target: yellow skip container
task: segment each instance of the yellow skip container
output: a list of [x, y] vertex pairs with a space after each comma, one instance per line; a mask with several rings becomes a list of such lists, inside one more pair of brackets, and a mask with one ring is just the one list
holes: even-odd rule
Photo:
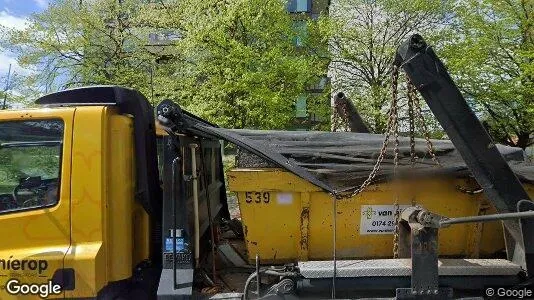
[[[333, 197], [312, 184], [287, 171], [270, 168], [236, 168], [228, 173], [229, 189], [237, 194], [250, 263], [255, 259], [256, 253], [260, 256], [262, 263], [280, 263], [313, 260], [328, 260], [333, 258]], [[473, 180], [456, 178], [451, 176], [407, 182], [396, 185], [395, 192], [391, 183], [382, 183], [371, 185], [361, 194], [351, 198], [337, 201], [336, 232], [337, 259], [364, 258], [392, 258], [395, 195], [399, 196], [400, 207], [412, 205], [412, 201], [435, 213], [449, 217], [469, 216], [495, 213], [483, 194], [469, 194], [460, 190], [476, 186]], [[505, 250], [501, 221], [486, 223], [475, 223], [456, 225], [439, 230], [439, 253], [441, 257], [489, 257]], [[528, 193], [534, 197], [534, 185], [525, 184]]]

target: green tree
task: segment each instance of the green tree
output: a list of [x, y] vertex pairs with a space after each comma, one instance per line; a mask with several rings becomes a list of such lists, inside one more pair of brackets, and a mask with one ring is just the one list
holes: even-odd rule
[[533, 143], [534, 125], [534, 0], [468, 0], [456, 2], [455, 19], [449, 36], [443, 37], [448, 41], [443, 43], [442, 52], [446, 59], [448, 67], [473, 108], [481, 115], [494, 139], [505, 144], [525, 148]]
[[329, 45], [332, 57], [331, 69], [332, 85], [333, 92], [343, 91], [352, 100], [371, 130], [375, 132], [384, 132], [386, 125], [386, 106], [389, 102], [392, 65], [396, 49], [407, 37], [416, 32], [424, 35], [426, 39], [430, 41], [434, 40], [446, 20], [447, 3], [440, 0], [337, 0], [332, 2], [330, 17], [321, 22], [324, 33], [330, 37]]
[[17, 107], [21, 107], [28, 104], [29, 100], [24, 97], [25, 94], [30, 91], [26, 88], [25, 81], [25, 77], [17, 72], [13, 71], [12, 72], [9, 77], [9, 83], [8, 81], [7, 74], [3, 76], [0, 76], [0, 86], [2, 90], [0, 90], [0, 109], [2, 109], [5, 101], [5, 108], [9, 109]]
[[302, 32], [302, 26], [296, 27], [283, 2], [278, 0], [237, 0], [233, 1], [211, 0], [186, 0], [177, 2], [167, 1], [160, 7], [161, 11], [152, 10], [159, 18], [146, 13], [147, 19], [159, 22], [151, 27], [174, 28], [182, 36], [164, 51], [174, 60], [163, 63], [171, 66], [165, 69], [170, 74], [158, 79], [165, 83], [169, 97], [176, 97], [177, 102], [197, 113], [224, 126], [239, 128], [249, 127], [256, 128], [288, 128], [295, 114], [295, 101], [306, 88], [326, 72], [326, 62], [313, 52], [314, 48], [309, 37], [313, 26], [305, 23], [307, 35], [299, 35], [301, 47], [296, 47], [294, 39]]
[[147, 93], [150, 74], [149, 69], [152, 57], [144, 49], [145, 42], [143, 28], [138, 28], [135, 22], [139, 8], [139, 1], [94, 0], [90, 1], [68, 0], [55, 0], [45, 11], [32, 15], [29, 19], [29, 26], [22, 30], [6, 30], [7, 44], [17, 55], [21, 65], [34, 71], [26, 79], [38, 91], [50, 92], [67, 88], [95, 84], [117, 84], [136, 88]]
[[302, 28], [295, 28], [282, 0], [238, 0], [234, 1], [212, 0], [168, 0], [164, 1], [118, 0], [55, 0], [46, 11], [29, 17], [30, 26], [20, 31], [13, 30], [7, 31], [8, 44], [19, 56], [20, 63], [36, 71], [27, 79], [42, 90], [53, 91], [71, 87], [95, 84], [118, 84], [138, 89], [155, 102], [165, 98], [172, 99], [186, 108], [223, 126], [242, 128], [288, 128], [295, 114], [295, 101], [318, 77], [326, 72], [325, 60], [319, 58], [311, 44], [315, 39], [300, 36], [301, 46], [295, 47], [294, 39]]

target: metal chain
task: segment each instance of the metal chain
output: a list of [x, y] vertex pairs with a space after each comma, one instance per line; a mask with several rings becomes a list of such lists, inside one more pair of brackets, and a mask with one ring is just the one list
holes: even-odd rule
[[393, 116], [393, 126], [392, 130], [394, 135], [394, 162], [393, 177], [395, 178], [397, 174], [397, 170], [399, 158], [399, 144], [400, 146], [399, 137], [399, 123], [397, 103], [397, 98], [393, 101], [395, 102], [394, 111], [392, 114]]
[[[410, 78], [406, 77], [407, 96], [408, 104], [409, 126], [410, 150], [410, 160], [412, 170], [415, 166], [416, 160], [417, 158], [415, 148], [415, 127], [414, 104], [416, 97], [416, 92], [415, 88], [411, 83]], [[412, 195], [411, 200], [411, 205], [416, 207], [416, 201], [415, 196]]]
[[342, 199], [351, 198], [359, 194], [367, 188], [376, 176], [387, 151], [389, 140], [395, 123], [397, 118], [396, 116], [397, 110], [397, 93], [398, 71], [397, 67], [394, 67], [392, 73], [392, 81], [396, 84], [392, 84], [392, 96], [389, 109], [388, 116], [388, 120], [385, 134], [383, 142], [376, 162], [373, 168], [368, 177], [358, 188], [351, 191], [346, 192], [342, 194], [337, 194], [335, 199]]
[[332, 125], [332, 132], [336, 132], [339, 127], [339, 115], [337, 111], [336, 106], [338, 104], [334, 104], [333, 110]]
[[[398, 84], [399, 72], [398, 67], [394, 66], [391, 75], [391, 99], [385, 135], [377, 160], [372, 170], [369, 175], [361, 185], [357, 188], [342, 194], [335, 194], [337, 200], [354, 197], [366, 189], [374, 179], [380, 169], [383, 160], [386, 154], [391, 135], [394, 135], [394, 164], [393, 177], [396, 177], [399, 159], [399, 128], [398, 105]], [[407, 77], [406, 87], [408, 103], [410, 146], [410, 161], [413, 168], [417, 160], [415, 148], [415, 121], [418, 120], [419, 125], [423, 132], [426, 142], [429, 154], [431, 155], [433, 161], [440, 167], [441, 165], [433, 149], [433, 145], [430, 139], [430, 134], [423, 115], [420, 103], [415, 87]], [[399, 197], [396, 190], [394, 206], [395, 212], [395, 224], [393, 242], [393, 254], [394, 258], [399, 258], [399, 226], [400, 214]], [[335, 109], [333, 120], [336, 122], [333, 127], [333, 131], [337, 130], [341, 117]], [[412, 205], [415, 205], [415, 199], [412, 199]], [[343, 107], [343, 111], [346, 115], [345, 107]]]
[[[394, 155], [394, 161], [393, 178], [396, 178], [398, 165], [399, 153], [398, 146], [399, 148], [398, 130], [399, 132], [398, 107], [398, 76], [399, 76], [397, 67], [394, 67], [394, 71], [392, 75], [392, 101], [395, 105], [391, 108], [395, 111], [392, 113], [394, 121], [393, 129], [395, 138]], [[394, 214], [395, 221], [395, 225], [393, 239], [393, 257], [398, 259], [399, 253], [399, 237], [400, 233], [399, 222], [400, 215], [399, 208], [399, 198], [397, 189], [394, 185], [395, 193], [395, 200], [394, 204], [395, 216]]]
[[[336, 103], [335, 101], [334, 105], [334, 109], [332, 121], [333, 122], [332, 131], [337, 131], [338, 129], [342, 129], [342, 127], [345, 127], [345, 130], [348, 126], [348, 117], [347, 106], [344, 104], [338, 102]], [[338, 108], [341, 108], [342, 114], [341, 116], [338, 112]]]
[[[384, 140], [375, 164], [367, 179], [362, 183], [360, 187], [348, 193], [335, 195], [337, 199], [351, 198], [359, 194], [367, 188], [376, 176], [380, 168], [382, 162], [386, 154], [391, 134], [393, 134], [395, 138], [394, 155], [394, 177], [397, 170], [399, 155], [399, 136], [398, 132], [399, 128], [398, 115], [398, 80], [399, 74], [397, 66], [394, 65], [391, 76], [391, 93], [392, 95], [388, 114], [388, 118]], [[394, 238], [394, 257], [398, 259], [399, 224], [398, 220], [399, 218], [399, 212], [398, 195], [396, 195], [395, 202], [395, 218], [396, 220]]]
[[442, 167], [433, 149], [433, 145], [430, 139], [429, 131], [427, 126], [426, 121], [422, 113], [422, 111], [419, 97], [417, 96], [417, 92], [415, 86], [410, 82], [408, 82], [408, 88], [407, 86], [408, 92], [412, 94], [413, 98], [413, 102], [416, 109], [415, 110], [420, 124], [420, 128], [422, 129], [424, 137], [426, 141], [428, 151], [431, 156], [432, 160], [440, 167]]
[[416, 162], [415, 141], [415, 127], [414, 108], [415, 90], [411, 87], [413, 87], [408, 77], [406, 77], [407, 91], [408, 104], [409, 126], [410, 149], [410, 156], [411, 166], [414, 167]]

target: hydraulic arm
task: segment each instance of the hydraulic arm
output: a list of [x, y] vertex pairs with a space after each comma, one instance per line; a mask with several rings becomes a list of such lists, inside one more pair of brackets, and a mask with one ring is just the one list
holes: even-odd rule
[[[404, 70], [410, 80], [418, 90], [449, 137], [462, 156], [475, 178], [499, 213], [509, 213], [519, 211], [527, 211], [534, 208], [531, 201], [520, 201], [530, 199], [520, 182], [497, 149], [493, 141], [466, 102], [460, 91], [451, 78], [443, 64], [432, 49], [419, 34], [415, 34], [399, 47], [396, 56], [395, 65]], [[520, 265], [530, 273], [534, 272], [534, 244], [532, 238], [534, 231], [534, 220], [526, 219], [505, 221], [506, 243], [508, 259]]]

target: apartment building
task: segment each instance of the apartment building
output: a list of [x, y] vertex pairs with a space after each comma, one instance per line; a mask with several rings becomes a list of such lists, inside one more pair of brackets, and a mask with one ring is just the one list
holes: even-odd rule
[[[295, 47], [303, 47], [303, 39], [308, 36], [306, 22], [314, 21], [318, 19], [320, 15], [328, 13], [330, 4], [330, 0], [288, 0], [287, 9], [294, 19], [294, 26], [298, 34], [294, 39]], [[325, 120], [308, 109], [309, 101], [310, 97], [324, 97], [324, 91], [328, 85], [327, 70], [325, 70], [325, 75], [319, 81], [312, 85], [296, 99], [295, 121], [295, 125], [294, 129], [299, 130], [307, 130]], [[324, 98], [325, 106], [329, 106], [329, 98]]]

